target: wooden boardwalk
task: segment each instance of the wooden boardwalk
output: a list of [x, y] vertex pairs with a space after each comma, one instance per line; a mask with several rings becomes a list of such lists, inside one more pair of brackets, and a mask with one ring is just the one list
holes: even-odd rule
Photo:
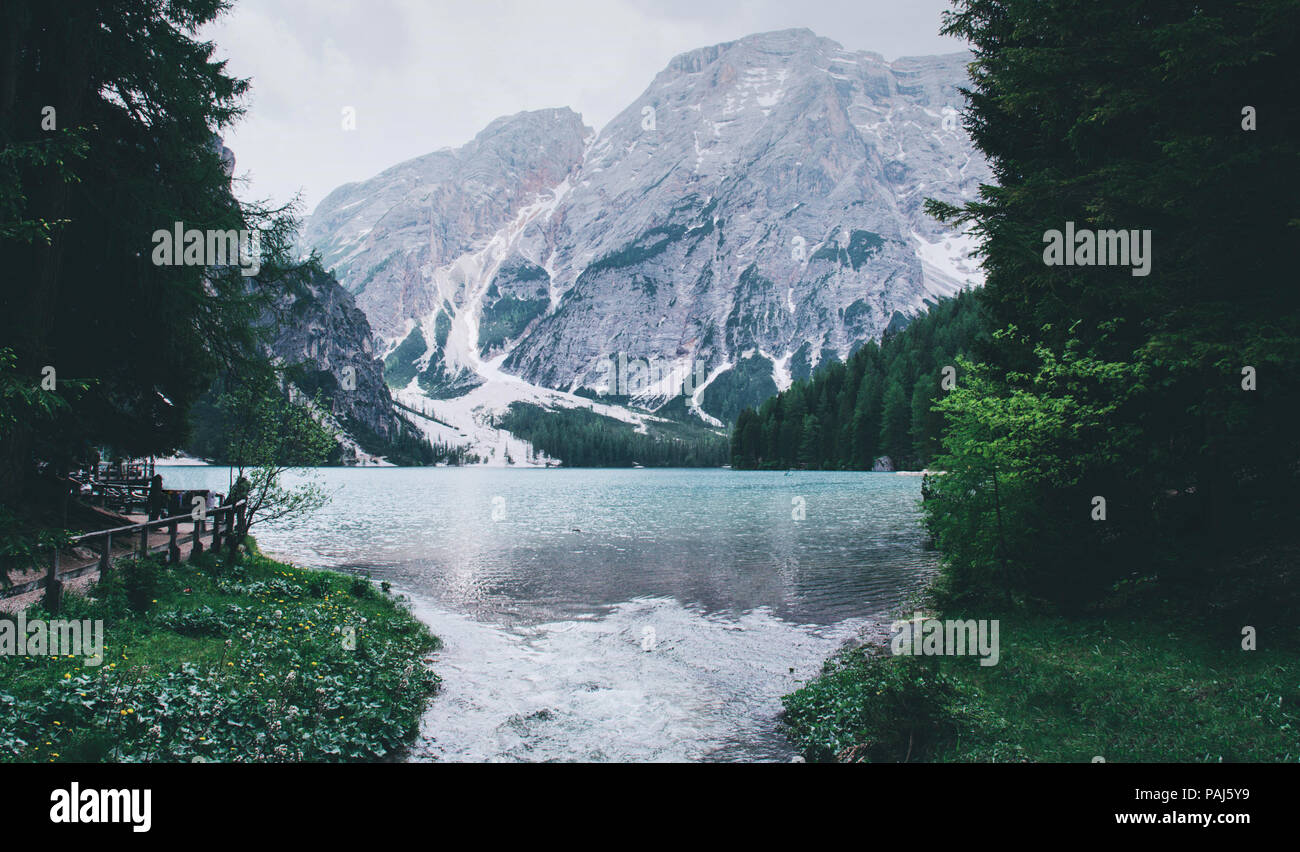
[[150, 521], [143, 515], [125, 516], [137, 522], [130, 525], [90, 532], [73, 538], [72, 547], [50, 552], [46, 569], [34, 568], [8, 578], [13, 585], [0, 588], [0, 611], [16, 612], [44, 596], [49, 609], [57, 611], [64, 587], [71, 582], [77, 587], [87, 586], [92, 581], [108, 574], [117, 560], [164, 552], [169, 562], [175, 563], [193, 556], [196, 552], [234, 545], [233, 528], [243, 527], [246, 502], [204, 510], [200, 516], [186, 514]]

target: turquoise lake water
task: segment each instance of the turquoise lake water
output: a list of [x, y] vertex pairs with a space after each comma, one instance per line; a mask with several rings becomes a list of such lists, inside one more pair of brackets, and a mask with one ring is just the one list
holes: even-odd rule
[[[899, 474], [693, 470], [490, 469], [480, 468], [338, 468], [316, 471], [316, 481], [334, 494], [331, 504], [311, 518], [253, 528], [264, 551], [303, 566], [367, 573], [411, 598], [415, 610], [446, 643], [434, 665], [445, 687], [432, 703], [412, 760], [789, 760], [793, 754], [775, 727], [781, 695], [799, 687], [842, 642], [887, 619], [936, 567], [936, 554], [923, 550], [918, 508], [920, 477]], [[228, 487], [227, 468], [160, 467], [167, 488]]]

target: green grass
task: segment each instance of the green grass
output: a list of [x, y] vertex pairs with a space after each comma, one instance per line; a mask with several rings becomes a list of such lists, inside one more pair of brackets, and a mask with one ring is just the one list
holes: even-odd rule
[[1291, 636], [1279, 648], [1261, 640], [1260, 650], [1242, 651], [1240, 634], [1195, 629], [1176, 622], [1132, 615], [1071, 619], [1016, 611], [1000, 617], [1000, 663], [982, 668], [975, 657], [897, 658], [860, 649], [833, 657], [819, 677], [785, 698], [787, 734], [808, 760], [875, 760], [1088, 762], [1099, 756], [1108, 762], [1292, 762], [1300, 760], [1300, 655]]
[[[424, 661], [440, 644], [410, 613], [363, 578], [301, 569], [260, 556], [255, 547], [238, 559], [218, 559], [207, 553], [196, 562], [171, 567], [155, 562], [127, 564], [84, 597], [69, 595], [59, 617], [104, 621], [104, 661], [90, 666], [84, 658], [0, 656], [0, 762], [196, 761], [363, 761], [388, 758], [416, 734], [421, 713], [440, 682]], [[27, 612], [28, 619], [50, 617], [35, 606]]]

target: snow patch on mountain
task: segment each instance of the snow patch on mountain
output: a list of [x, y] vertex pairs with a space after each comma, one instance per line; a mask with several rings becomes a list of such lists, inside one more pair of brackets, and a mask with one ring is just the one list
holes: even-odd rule
[[[463, 148], [438, 151], [393, 167], [370, 180], [341, 187], [321, 202], [304, 229], [303, 245], [319, 250], [371, 320], [380, 353], [396, 357], [402, 399], [431, 405], [452, 429], [432, 422], [427, 429], [516, 461], [530, 452], [489, 423], [514, 400], [561, 408], [594, 403], [572, 391], [600, 389], [601, 361], [621, 354], [660, 366], [660, 377], [637, 391], [634, 402], [653, 405], [674, 395], [671, 371], [699, 367], [706, 379], [690, 389], [688, 407], [712, 425], [720, 421], [700, 408], [705, 389], [755, 351], [772, 363], [771, 380], [779, 390], [790, 386], [797, 351], [801, 370], [832, 355], [841, 358], [935, 299], [983, 283], [971, 236], [948, 231], [923, 212], [926, 197], [955, 202], [971, 197], [992, 175], [955, 117], [970, 54], [904, 58], [888, 63], [879, 54], [850, 50], [806, 30], [785, 30], [689, 51], [674, 58], [641, 95], [597, 133], [567, 108], [498, 118]], [[640, 414], [604, 404], [605, 412], [643, 427]]]

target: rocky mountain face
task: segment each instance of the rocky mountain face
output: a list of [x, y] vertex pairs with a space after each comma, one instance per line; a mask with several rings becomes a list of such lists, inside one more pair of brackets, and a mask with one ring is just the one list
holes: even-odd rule
[[355, 306], [354, 298], [328, 273], [308, 268], [298, 275], [264, 320], [270, 329], [269, 356], [287, 368], [287, 374], [295, 395], [308, 401], [318, 396], [328, 409], [322, 412], [340, 432], [343, 461], [351, 463], [367, 463], [388, 452], [403, 428], [384, 379], [382, 362], [375, 357], [372, 330], [364, 313]]
[[[384, 378], [382, 361], [375, 357], [373, 328], [351, 294], [340, 285], [333, 274], [306, 263], [277, 287], [277, 295], [256, 322], [264, 334], [264, 355], [283, 369], [289, 397], [310, 406], [320, 401], [319, 417], [339, 435], [340, 462], [351, 464], [376, 463], [392, 452], [404, 432], [418, 435], [416, 428], [400, 416]], [[234, 152], [214, 135], [212, 142], [228, 178], [233, 175], [236, 162]], [[219, 447], [205, 443], [198, 452], [219, 453]]]
[[[435, 392], [464, 390], [479, 382], [464, 355], [472, 346], [467, 336], [470, 305], [481, 306], [487, 285], [500, 265], [495, 253], [541, 235], [520, 233], [531, 220], [526, 211], [542, 212], [538, 198], [553, 194], [582, 158], [585, 140], [593, 132], [569, 109], [556, 109], [521, 114], [494, 121], [471, 142], [460, 149], [438, 151], [391, 168], [368, 182], [346, 185], [329, 194], [303, 227], [302, 244], [320, 251], [324, 267], [334, 270], [370, 319], [376, 334], [388, 349], [411, 336], [408, 348], [421, 362], [421, 382]], [[439, 342], [434, 354], [414, 345], [420, 341]]]
[[966, 236], [946, 232], [921, 210], [927, 196], [954, 201], [971, 197], [992, 175], [957, 121], [968, 53], [887, 61], [873, 53], [850, 51], [805, 29], [760, 34], [675, 57], [637, 99], [597, 134], [566, 108], [499, 118], [463, 148], [435, 152], [336, 190], [322, 201], [302, 231], [302, 248], [316, 249], [369, 318], [392, 385], [436, 399], [456, 398], [484, 384], [554, 389], [561, 393], [611, 390], [610, 361], [622, 354], [635, 368], [618, 386], [651, 407], [681, 393], [681, 376], [699, 376], [687, 386], [690, 408], [720, 413], [783, 388], [828, 358], [839, 358], [926, 308], [926, 302], [982, 281]]

